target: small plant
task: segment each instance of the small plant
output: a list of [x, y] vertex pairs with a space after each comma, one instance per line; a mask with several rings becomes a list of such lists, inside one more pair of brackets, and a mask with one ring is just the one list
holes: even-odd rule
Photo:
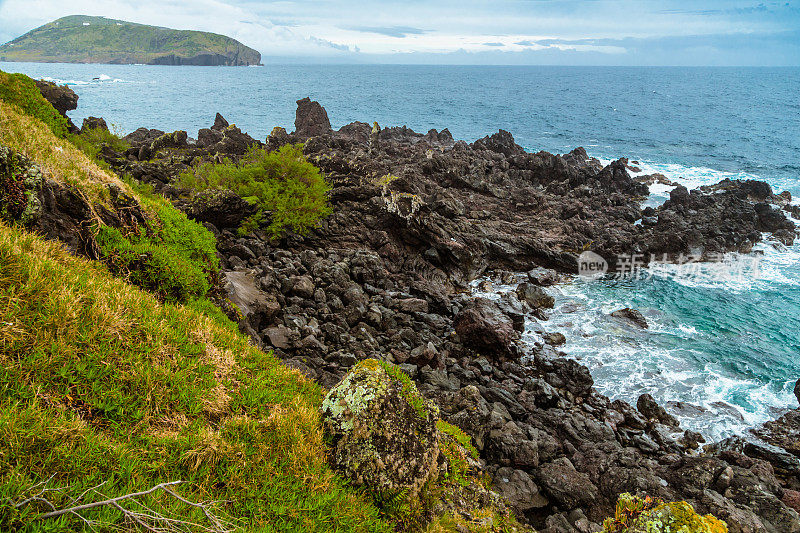
[[250, 230], [269, 220], [266, 230], [274, 237], [278, 237], [288, 229], [302, 234], [315, 227], [319, 220], [332, 212], [328, 200], [329, 185], [318, 168], [308, 162], [302, 152], [303, 144], [284, 145], [279, 150], [271, 152], [253, 146], [237, 164], [227, 159], [221, 164], [205, 163], [182, 174], [181, 181], [184, 185], [199, 191], [211, 189], [229, 189], [260, 209], [245, 225], [245, 229]]

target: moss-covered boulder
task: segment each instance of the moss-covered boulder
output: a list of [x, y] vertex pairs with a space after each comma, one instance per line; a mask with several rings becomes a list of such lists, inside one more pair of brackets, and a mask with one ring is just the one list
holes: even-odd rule
[[365, 486], [380, 499], [391, 502], [401, 496], [414, 497], [427, 482], [438, 475], [439, 435], [437, 430], [438, 408], [422, 396], [408, 376], [394, 365], [371, 359], [358, 363], [325, 397], [322, 407], [324, 426], [333, 448], [332, 461], [335, 468], [355, 484]]
[[726, 523], [709, 514], [702, 516], [695, 512], [691, 505], [683, 501], [666, 503], [656, 499], [638, 497], [624, 492], [619, 496], [614, 517], [606, 519], [603, 525], [603, 533], [728, 533]]

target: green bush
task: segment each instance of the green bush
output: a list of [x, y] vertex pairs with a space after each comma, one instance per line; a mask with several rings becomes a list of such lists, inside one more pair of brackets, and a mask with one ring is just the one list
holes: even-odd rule
[[35, 117], [47, 125], [56, 136], [64, 138], [68, 132], [67, 120], [43, 97], [33, 79], [22, 74], [12, 74], [0, 71], [0, 100], [19, 107], [25, 114]]
[[219, 268], [215, 239], [204, 227], [189, 219], [165, 200], [153, 198], [142, 198], [142, 204], [156, 214], [156, 218], [145, 225], [126, 231], [104, 225], [98, 227], [95, 238], [103, 259], [114, 273], [125, 276], [132, 283], [155, 293], [165, 302], [186, 302], [193, 298], [203, 298], [209, 291]]
[[270, 219], [267, 231], [278, 238], [287, 228], [302, 234], [315, 226], [319, 220], [332, 212], [328, 202], [329, 185], [318, 169], [306, 160], [302, 152], [303, 144], [284, 146], [272, 152], [253, 146], [237, 164], [226, 159], [222, 164], [205, 163], [182, 174], [181, 180], [184, 185], [200, 191], [211, 189], [229, 189], [260, 209], [244, 228], [249, 229], [265, 220]]
[[117, 152], [125, 152], [131, 145], [114, 133], [102, 128], [95, 128], [83, 131], [79, 134], [71, 135], [69, 139], [73, 144], [93, 159], [98, 160], [97, 156], [104, 145], [108, 145], [113, 150]]

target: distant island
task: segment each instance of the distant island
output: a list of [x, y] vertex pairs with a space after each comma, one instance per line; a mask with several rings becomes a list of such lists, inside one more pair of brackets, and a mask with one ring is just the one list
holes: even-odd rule
[[261, 57], [260, 53], [227, 36], [200, 31], [178, 30], [92, 16], [73, 15], [61, 18], [37, 28], [7, 43], [0, 46], [0, 61], [20, 62], [136, 64], [165, 65], [240, 66], [260, 65]]

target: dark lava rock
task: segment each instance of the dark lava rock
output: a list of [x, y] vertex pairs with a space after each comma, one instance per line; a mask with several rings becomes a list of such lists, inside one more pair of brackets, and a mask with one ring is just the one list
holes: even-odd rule
[[616, 318], [620, 318], [630, 322], [643, 329], [647, 329], [649, 326], [646, 319], [640, 311], [630, 308], [626, 308], [614, 311], [610, 315]]
[[679, 423], [677, 419], [668, 413], [663, 407], [658, 404], [650, 394], [641, 394], [638, 399], [636, 407], [643, 416], [649, 420], [655, 420], [667, 426], [675, 428], [679, 427]]
[[516, 343], [519, 337], [510, 318], [504, 314], [494, 302], [483, 298], [476, 298], [456, 315], [453, 322], [455, 330], [463, 342], [476, 350], [503, 357], [515, 356], [517, 352]]
[[210, 223], [219, 229], [237, 228], [245, 218], [254, 214], [257, 208], [231, 191], [226, 189], [220, 190], [209, 190], [198, 193], [193, 198], [187, 210], [188, 217], [198, 221]]
[[533, 310], [548, 308], [553, 308], [555, 301], [553, 297], [549, 295], [539, 286], [525, 282], [519, 284], [516, 289], [517, 296], [522, 301], [528, 304]]
[[36, 84], [43, 96], [61, 115], [67, 119], [68, 125], [71, 133], [77, 133], [77, 129], [67, 115], [68, 111], [77, 109], [78, 95], [66, 85], [60, 86], [52, 82], [41, 80], [35, 80]]
[[305, 137], [323, 135], [331, 132], [331, 125], [326, 111], [318, 102], [309, 100], [311, 99], [307, 97], [297, 101], [298, 108], [296, 112], [295, 127], [297, 135]]
[[102, 118], [90, 116], [90, 117], [84, 119], [80, 131], [84, 133], [90, 130], [100, 130], [109, 131], [106, 121]]
[[229, 127], [229, 123], [220, 113], [216, 113], [215, 120], [213, 125], [210, 129], [213, 131], [221, 131]]

